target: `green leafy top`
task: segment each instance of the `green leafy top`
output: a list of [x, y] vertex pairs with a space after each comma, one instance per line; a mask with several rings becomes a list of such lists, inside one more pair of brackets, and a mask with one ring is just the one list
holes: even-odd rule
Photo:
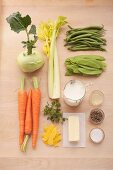
[[[7, 22], [10, 24], [11, 30], [12, 30], [17, 33], [22, 32], [20, 31], [25, 31], [27, 36], [27, 41], [23, 41], [21, 42], [25, 45], [22, 47], [27, 47], [27, 51], [28, 55], [32, 54], [32, 49], [35, 48], [35, 44], [37, 40], [36, 31], [36, 27], [35, 25], [31, 25], [31, 17], [28, 15], [27, 15], [23, 17], [21, 15], [19, 12], [17, 12], [10, 15], [10, 16], [6, 18]], [[30, 34], [32, 34], [34, 38], [30, 40]], [[28, 26], [30, 26], [29, 32], [28, 30]]]
[[38, 28], [37, 29], [38, 38], [43, 41], [44, 41], [44, 43], [43, 50], [45, 54], [49, 57], [50, 57], [50, 49], [52, 38], [53, 32], [55, 32], [55, 37], [56, 39], [58, 35], [61, 27], [67, 23], [66, 19], [67, 19], [66, 17], [62, 16], [58, 16], [57, 20], [53, 21], [52, 20], [48, 20], [48, 22], [41, 22]]
[[47, 104], [44, 109], [44, 115], [47, 116], [47, 120], [50, 120], [55, 123], [63, 123], [65, 121], [65, 117], [64, 119], [62, 113], [60, 106], [61, 108], [61, 105], [58, 100], [55, 100], [50, 103], [52, 104], [47, 103]]
[[59, 16], [55, 24], [56, 32], [57, 37], [61, 27], [63, 26], [68, 22], [66, 20], [67, 18], [63, 16]]

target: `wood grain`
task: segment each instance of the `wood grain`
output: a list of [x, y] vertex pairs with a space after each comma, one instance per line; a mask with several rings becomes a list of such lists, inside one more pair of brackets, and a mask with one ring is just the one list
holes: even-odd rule
[[[0, 29], [0, 170], [23, 170], [27, 169], [29, 170], [33, 169], [44, 170], [58, 170], [62, 169], [79, 170], [113, 170], [113, 100], [113, 95], [112, 91], [113, 81], [113, 32], [113, 5], [111, 0], [107, 1], [103, 0], [98, 1], [96, 0], [78, 1], [71, 0], [63, 1], [34, 1], [28, 0], [27, 2], [14, 0], [2, 0], [0, 7], [0, 12], [1, 16], [0, 21], [1, 28]], [[64, 61], [67, 56], [82, 54], [84, 52], [77, 52], [75, 53], [67, 51], [63, 44], [64, 44], [63, 40], [65, 36], [66, 27], [62, 30], [57, 42], [58, 52], [60, 60], [61, 78], [61, 92], [63, 95], [63, 89], [66, 82], [71, 79], [77, 79], [83, 81], [85, 84], [92, 83], [92, 86], [87, 87], [87, 94], [82, 104], [76, 108], [71, 108], [67, 106], [61, 97], [62, 108], [64, 112], [86, 112], [86, 125], [87, 133], [86, 137], [87, 141], [87, 148], [61, 148], [63, 147], [55, 148], [51, 148], [44, 145], [40, 138], [43, 127], [47, 122], [43, 115], [43, 108], [48, 100], [47, 87], [47, 60], [45, 56], [45, 64], [43, 68], [33, 74], [23, 74], [19, 69], [16, 62], [16, 57], [22, 50], [21, 41], [26, 38], [24, 32], [18, 35], [10, 30], [9, 26], [6, 22], [5, 17], [16, 11], [20, 11], [24, 14], [28, 13], [32, 18], [34, 24], [38, 25], [40, 21], [45, 20], [49, 18], [54, 19], [59, 15], [67, 16], [70, 25], [76, 26], [99, 25], [104, 24], [106, 30], [107, 48], [107, 52], [90, 52], [90, 54], [99, 54], [105, 56], [108, 67], [106, 71], [98, 78], [92, 78], [76, 76], [74, 77], [64, 77], [65, 72]], [[31, 144], [31, 140], [29, 143], [27, 153], [22, 155], [18, 148], [18, 124], [17, 101], [17, 91], [19, 87], [20, 79], [24, 75], [25, 75], [27, 79], [26, 88], [28, 89], [31, 85], [31, 79], [34, 74], [40, 79], [40, 87], [42, 91], [42, 99], [40, 119], [40, 131], [37, 149], [32, 151]], [[89, 113], [92, 108], [89, 104], [89, 96], [92, 90], [98, 89], [103, 91], [105, 96], [104, 103], [101, 108], [105, 111], [105, 120], [100, 127], [104, 129], [106, 137], [102, 144], [98, 145], [93, 145], [89, 139], [89, 132], [94, 126], [88, 122]], [[42, 44], [38, 42], [37, 47], [42, 52]], [[89, 54], [89, 52], [85, 52], [85, 54]]]
[[26, 170], [24, 169], [31, 170], [66, 170], [112, 170], [113, 164], [113, 159], [107, 158], [98, 158], [100, 159], [92, 158], [93, 159], [87, 158], [71, 158], [73, 159], [67, 158], [32, 158], [0, 158], [0, 170]]
[[3, 6], [18, 6], [16, 5], [21, 6], [37, 6], [41, 5], [43, 6], [47, 5], [54, 6], [58, 5], [59, 6], [67, 6], [71, 5], [82, 6], [109, 6], [113, 5], [113, 1], [111, 0], [106, 0], [108, 1], [104, 0], [56, 0], [58, 1], [54, 0], [27, 0], [27, 2], [25, 1], [24, 3], [23, 0], [9, 0], [11, 1], [7, 0], [1, 0]]

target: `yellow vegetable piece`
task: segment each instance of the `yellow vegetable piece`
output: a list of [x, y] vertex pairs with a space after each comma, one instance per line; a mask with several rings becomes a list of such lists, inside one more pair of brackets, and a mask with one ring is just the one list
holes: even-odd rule
[[46, 141], [46, 140], [43, 136], [42, 139], [45, 143]]
[[55, 144], [54, 147], [56, 147], [60, 146], [59, 143], [57, 144]]
[[54, 145], [53, 141], [57, 133], [57, 131], [56, 127], [55, 127], [49, 137], [48, 142], [49, 145]]
[[47, 145], [48, 145], [48, 142], [46, 141], [42, 141]]
[[49, 127], [44, 127], [44, 132], [46, 132], [48, 128]]
[[49, 132], [50, 129], [55, 127], [53, 126], [55, 125], [51, 124], [49, 125], [45, 127], [44, 126], [44, 131], [47, 132]]
[[52, 124], [48, 126], [47, 130], [43, 135], [44, 141], [47, 141], [48, 140], [51, 133], [54, 128], [54, 125]]
[[57, 134], [54, 139], [54, 146], [57, 147], [59, 146], [59, 142], [61, 141], [61, 135], [59, 134]]
[[61, 141], [61, 135], [59, 135], [54, 138], [54, 143], [56, 143], [60, 141]]
[[61, 138], [57, 139], [55, 139], [53, 143], [54, 146], [58, 145], [61, 140]]
[[58, 131], [56, 126], [52, 124], [51, 124], [46, 127], [44, 127], [44, 133], [42, 135], [42, 139], [44, 143], [51, 146], [56, 146], [54, 147], [59, 146], [59, 142], [61, 141], [61, 136], [59, 132], [60, 131]]
[[49, 125], [44, 127], [44, 132], [50, 131], [48, 130], [53, 127], [54, 129], [54, 125], [52, 124]]

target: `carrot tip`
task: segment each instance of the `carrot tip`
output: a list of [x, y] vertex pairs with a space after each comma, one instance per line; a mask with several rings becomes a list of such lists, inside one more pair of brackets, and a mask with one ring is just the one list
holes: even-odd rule
[[34, 145], [32, 145], [32, 148], [35, 149], [37, 147]]

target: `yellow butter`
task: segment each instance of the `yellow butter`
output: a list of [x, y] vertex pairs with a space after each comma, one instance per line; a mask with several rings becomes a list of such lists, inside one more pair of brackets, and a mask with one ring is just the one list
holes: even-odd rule
[[77, 116], [69, 116], [68, 121], [68, 138], [70, 142], [74, 142], [75, 141], [76, 142], [80, 140], [80, 136], [79, 121], [79, 117]]

